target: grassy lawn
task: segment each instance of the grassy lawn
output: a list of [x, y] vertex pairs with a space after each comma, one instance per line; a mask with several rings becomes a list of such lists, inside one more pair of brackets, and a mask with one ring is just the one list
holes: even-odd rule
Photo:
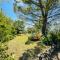
[[29, 45], [25, 45], [25, 43], [28, 39], [28, 35], [26, 34], [27, 35], [22, 34], [21, 36], [17, 36], [12, 40], [8, 42], [8, 51], [6, 52], [10, 53], [14, 53], [12, 56], [16, 59], [14, 60], [18, 60], [18, 58], [22, 56], [22, 52], [23, 53], [28, 49], [30, 49], [34, 47], [35, 46], [37, 45], [34, 43]]

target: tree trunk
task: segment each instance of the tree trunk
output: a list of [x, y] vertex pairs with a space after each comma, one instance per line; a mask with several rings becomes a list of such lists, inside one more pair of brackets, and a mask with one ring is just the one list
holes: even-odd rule
[[46, 28], [47, 20], [47, 16], [43, 17], [43, 24], [42, 29], [42, 33], [45, 37], [47, 34]]
[[[43, 7], [42, 0], [39, 0], [41, 12], [42, 13], [43, 21], [42, 32], [42, 33], [46, 38], [47, 32], [46, 34], [46, 29], [47, 19], [48, 11]], [[44, 9], [45, 9], [45, 10], [44, 11]]]

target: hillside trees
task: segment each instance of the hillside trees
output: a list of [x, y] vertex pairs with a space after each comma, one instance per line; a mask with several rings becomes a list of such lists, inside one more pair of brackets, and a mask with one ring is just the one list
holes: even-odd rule
[[24, 33], [24, 29], [25, 25], [24, 27], [24, 21], [16, 20], [14, 23], [15, 30], [16, 34], [19, 34]]
[[[47, 33], [47, 23], [50, 17], [53, 20], [52, 18], [57, 17], [58, 15], [60, 15], [60, 13], [56, 13], [56, 14], [51, 14], [54, 10], [59, 8], [59, 3], [58, 2], [59, 0], [15, 0], [14, 9], [15, 12], [18, 13], [20, 16], [19, 17], [23, 18], [24, 16], [26, 19], [29, 19], [30, 21], [35, 22], [39, 20], [41, 21], [42, 20], [42, 26], [41, 27], [43, 28], [41, 29], [43, 35], [46, 36]], [[22, 3], [22, 1], [24, 6], [20, 5], [19, 3]], [[20, 14], [21, 12], [22, 14]], [[29, 16], [31, 16], [29, 17]], [[57, 12], [57, 11], [56, 11]], [[21, 15], [22, 15], [22, 16]], [[30, 18], [31, 17], [31, 18]]]

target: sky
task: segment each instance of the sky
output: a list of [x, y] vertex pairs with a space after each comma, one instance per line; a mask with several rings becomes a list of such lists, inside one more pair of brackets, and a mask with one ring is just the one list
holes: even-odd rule
[[[0, 0], [0, 10], [2, 8], [3, 11], [5, 15], [9, 17], [13, 20], [17, 20], [18, 19], [16, 14], [14, 13], [13, 6], [14, 0]], [[31, 26], [31, 23], [33, 22], [27, 22], [26, 25], [26, 27]], [[22, 3], [21, 5], [23, 5]]]
[[13, 6], [14, 0], [0, 0], [0, 10], [2, 7], [2, 9], [6, 16], [10, 17], [11, 19], [16, 20], [17, 18], [16, 14], [14, 13]]
[[[17, 20], [18, 19], [15, 13], [14, 14], [13, 6], [14, 0], [0, 0], [0, 10], [2, 7], [2, 9], [6, 16], [10, 17], [12, 20]], [[52, 14], [55, 14], [56, 10], [59, 10], [58, 13], [60, 10], [60, 9], [56, 9], [55, 12], [54, 10]], [[27, 22], [31, 25], [28, 26], [32, 25], [32, 22]], [[24, 5], [22, 4], [21, 4], [22, 6]]]
[[[13, 6], [14, 0], [0, 0], [0, 8], [2, 8], [3, 12], [4, 10], [5, 15], [11, 18], [11, 19], [16, 20], [17, 18], [16, 14], [14, 13]], [[22, 3], [21, 5], [23, 5]], [[53, 14], [54, 14], [54, 13], [53, 12]]]

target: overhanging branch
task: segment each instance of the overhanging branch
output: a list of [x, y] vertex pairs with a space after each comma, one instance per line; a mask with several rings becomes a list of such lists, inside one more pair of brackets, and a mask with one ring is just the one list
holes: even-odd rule
[[47, 17], [48, 19], [56, 16], [60, 15], [60, 13], [56, 13], [58, 14], [55, 14], [51, 16]]

